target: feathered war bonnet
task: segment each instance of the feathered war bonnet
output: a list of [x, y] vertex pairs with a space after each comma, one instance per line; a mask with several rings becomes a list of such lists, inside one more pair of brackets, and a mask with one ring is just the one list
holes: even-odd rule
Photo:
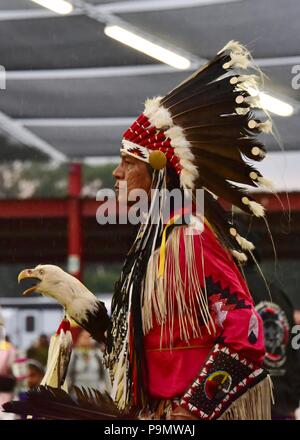
[[[152, 186], [155, 196], [151, 198], [150, 209], [125, 260], [120, 278], [116, 285], [112, 303], [112, 327], [108, 334], [107, 365], [112, 373], [112, 396], [120, 408], [125, 408], [132, 397], [135, 405], [141, 407], [145, 395], [143, 369], [146, 365], [143, 344], [144, 336], [153, 326], [152, 313], [154, 302], [156, 321], [164, 326], [168, 314], [166, 281], [155, 263], [164, 261], [163, 248], [167, 249], [164, 219], [161, 214], [165, 199], [156, 196], [166, 187], [167, 167], [174, 169], [179, 178], [181, 189], [188, 190], [204, 189], [204, 216], [225, 247], [241, 262], [247, 259], [245, 251], [251, 252], [254, 245], [239, 234], [218, 201], [218, 196], [249, 214], [258, 217], [264, 217], [264, 208], [249, 196], [246, 187], [255, 187], [269, 183], [248, 161], [261, 161], [265, 155], [265, 147], [256, 138], [260, 132], [272, 132], [270, 119], [262, 122], [255, 117], [253, 110], [259, 107], [259, 99], [248, 94], [248, 86], [258, 90], [257, 75], [247, 73], [247, 68], [255, 68], [248, 50], [237, 42], [231, 41], [209, 62], [165, 96], [146, 100], [144, 111], [123, 134], [121, 151], [150, 164], [153, 168]], [[197, 324], [193, 306], [189, 304], [184, 310], [189, 310], [191, 315], [179, 316], [183, 339], [188, 340], [189, 336], [184, 325], [186, 319]], [[190, 258], [191, 262], [187, 265], [192, 282], [190, 288], [196, 285], [194, 275], [197, 271], [193, 267], [196, 258]], [[210, 317], [204, 306], [201, 310], [204, 323], [209, 327]], [[178, 255], [178, 248], [165, 253], [167, 266], [169, 254]], [[175, 271], [173, 284], [183, 286], [178, 280], [179, 274]], [[160, 283], [160, 288], [153, 288], [153, 283]], [[203, 298], [199, 284], [199, 301]], [[179, 301], [185, 296], [178, 293]], [[190, 240], [188, 233], [185, 239]], [[188, 250], [193, 246], [187, 245]]]
[[250, 161], [261, 161], [265, 156], [265, 146], [256, 138], [261, 132], [268, 133], [272, 131], [272, 123], [268, 117], [262, 122], [254, 114], [254, 109], [261, 109], [258, 96], [251, 96], [248, 90], [259, 89], [259, 75], [249, 73], [249, 69], [259, 70], [253, 63], [249, 50], [237, 42], [231, 40], [215, 57], [165, 96], [146, 100], [144, 111], [124, 133], [121, 150], [150, 164], [155, 169], [163, 169], [166, 164], [174, 168], [180, 180], [181, 187], [185, 189], [204, 189], [204, 215], [222, 242], [240, 262], [248, 260], [244, 252], [253, 249], [253, 244], [240, 236], [217, 200], [219, 197], [245, 212], [256, 217], [264, 217], [264, 208], [248, 194], [247, 187], [269, 186], [270, 182], [264, 178], [253, 166]]

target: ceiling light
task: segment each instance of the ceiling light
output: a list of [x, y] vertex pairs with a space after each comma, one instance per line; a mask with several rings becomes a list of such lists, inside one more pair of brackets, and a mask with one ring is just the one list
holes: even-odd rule
[[109, 25], [105, 27], [104, 31], [106, 35], [114, 39], [135, 49], [152, 57], [175, 68], [184, 70], [189, 68], [191, 65], [191, 61], [188, 59], [171, 51], [156, 44], [140, 36], [119, 26], [115, 25]]
[[272, 96], [267, 94], [263, 92], [260, 93], [260, 98], [261, 104], [263, 108], [280, 116], [290, 116], [294, 113], [294, 109], [293, 106]]
[[34, 2], [55, 12], [59, 14], [68, 14], [72, 12], [73, 10], [73, 5], [67, 1], [63, 0], [31, 0]]
[[247, 89], [251, 96], [259, 96], [262, 108], [273, 113], [277, 115], [286, 117], [289, 116], [293, 115], [294, 111], [294, 109], [292, 105], [285, 102], [268, 94], [264, 92], [259, 92], [255, 89], [250, 87]]

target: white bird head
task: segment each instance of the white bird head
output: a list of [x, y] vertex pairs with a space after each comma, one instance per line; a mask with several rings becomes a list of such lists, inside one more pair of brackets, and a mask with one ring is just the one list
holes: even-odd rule
[[36, 292], [53, 298], [63, 305], [70, 315], [75, 318], [83, 318], [87, 311], [92, 311], [96, 306], [96, 297], [77, 279], [63, 270], [59, 267], [54, 265], [47, 264], [45, 265], [39, 265], [34, 268], [22, 270], [18, 276], [19, 284], [22, 280], [29, 279], [36, 281], [36, 284], [23, 292], [23, 295], [28, 295], [34, 292]]
[[57, 266], [53, 265], [39, 265], [34, 268], [30, 269], [26, 269], [20, 272], [18, 276], [18, 283], [25, 279], [30, 279], [36, 281], [36, 284], [23, 292], [23, 295], [28, 295], [34, 292], [38, 292], [43, 295], [55, 297], [57, 291], [67, 275], [67, 277], [71, 276], [65, 272]]

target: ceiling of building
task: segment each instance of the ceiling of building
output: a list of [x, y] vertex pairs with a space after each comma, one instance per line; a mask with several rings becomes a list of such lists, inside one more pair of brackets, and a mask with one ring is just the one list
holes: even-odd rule
[[[104, 34], [105, 24], [117, 21], [180, 53], [188, 55], [196, 65], [211, 57], [231, 39], [239, 40], [250, 48], [256, 61], [268, 76], [265, 83], [265, 90], [272, 95], [292, 104], [295, 111], [292, 117], [274, 117], [274, 121], [286, 150], [298, 150], [298, 137], [300, 98], [300, 86], [293, 89], [293, 78], [298, 65], [300, 69], [299, 28], [300, 0], [127, 0], [120, 1], [74, 0], [74, 12], [64, 16], [56, 14], [30, 0], [0, 0], [0, 65], [4, 66], [6, 75], [5, 89], [0, 90], [0, 130], [16, 141], [5, 146], [5, 154], [0, 153], [0, 159], [15, 158], [24, 147], [20, 157], [33, 156], [29, 146], [56, 159], [82, 159], [88, 157], [118, 156], [121, 134], [131, 121], [142, 111], [145, 98], [166, 93], [191, 72], [176, 70], [111, 39]], [[268, 139], [268, 150], [278, 150], [280, 146], [277, 141]]]

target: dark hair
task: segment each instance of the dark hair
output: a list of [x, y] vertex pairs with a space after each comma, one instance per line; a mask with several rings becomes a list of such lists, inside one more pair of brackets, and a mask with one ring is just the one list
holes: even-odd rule
[[173, 167], [169, 166], [168, 168], [167, 166], [167, 186], [168, 190], [171, 190], [176, 188], [180, 188], [180, 180], [178, 175], [176, 171]]
[[[176, 171], [173, 167], [169, 166], [168, 165], [166, 169], [167, 173], [167, 189], [170, 190], [177, 188], [180, 188], [180, 180], [178, 175]], [[147, 164], [147, 168], [150, 176], [152, 177], [153, 175], [154, 170], [150, 164]]]

